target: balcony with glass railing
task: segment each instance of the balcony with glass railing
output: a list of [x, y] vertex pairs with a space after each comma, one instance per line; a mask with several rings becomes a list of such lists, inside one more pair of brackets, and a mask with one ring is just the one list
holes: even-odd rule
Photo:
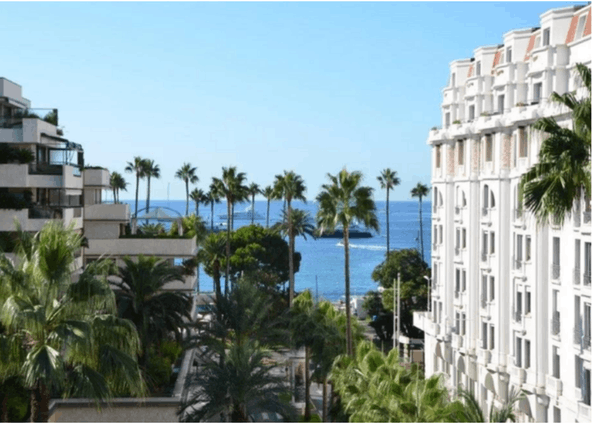
[[58, 126], [58, 109], [33, 108], [27, 109], [13, 109], [7, 114], [0, 116], [0, 128], [22, 128], [24, 118], [25, 119], [39, 119], [53, 125]]

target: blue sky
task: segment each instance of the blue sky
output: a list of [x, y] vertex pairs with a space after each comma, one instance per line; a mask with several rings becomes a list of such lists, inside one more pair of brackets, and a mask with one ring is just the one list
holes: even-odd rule
[[[433, 3], [0, 3], [2, 54], [0, 75], [23, 85], [23, 95], [32, 101], [32, 107], [58, 107], [66, 138], [84, 146], [86, 163], [122, 173], [127, 161], [138, 155], [156, 160], [163, 176], [152, 182], [152, 199], [166, 199], [169, 182], [171, 199], [184, 199], [184, 184], [173, 175], [185, 160], [198, 167], [199, 187], [206, 190], [213, 176], [220, 176], [222, 166], [236, 166], [253, 181], [264, 187], [285, 169], [300, 173], [308, 186], [308, 199], [313, 199], [329, 173], [337, 173], [343, 166], [364, 172], [366, 184], [375, 188], [378, 201], [386, 197], [375, 178], [386, 166], [397, 171], [402, 183], [390, 194], [393, 200], [409, 200], [412, 186], [430, 181], [430, 150], [426, 143], [429, 128], [440, 124], [441, 89], [447, 82], [450, 61], [470, 57], [477, 46], [502, 43], [502, 34], [516, 28], [539, 26], [539, 15], [549, 9], [577, 4], [556, 2], [462, 3], [437, 2]], [[130, 186], [122, 198], [134, 198], [135, 177], [125, 174]], [[145, 183], [141, 183], [140, 194], [145, 197]]]

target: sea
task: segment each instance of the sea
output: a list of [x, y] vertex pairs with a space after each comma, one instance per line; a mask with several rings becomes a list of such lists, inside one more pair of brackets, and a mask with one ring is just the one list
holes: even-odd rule
[[[310, 289], [313, 295], [332, 301], [341, 300], [344, 295], [344, 249], [341, 239], [327, 238], [314, 239], [310, 236], [296, 238], [295, 247], [302, 257], [299, 271], [295, 275], [295, 291]], [[380, 229], [372, 238], [350, 239], [350, 286], [352, 295], [363, 295], [379, 286], [371, 278], [372, 271], [386, 258], [386, 201], [376, 201]], [[390, 218], [390, 250], [410, 248], [420, 249], [419, 201], [391, 201], [389, 210]], [[431, 268], [431, 202], [424, 200], [422, 210], [424, 241], [424, 257]], [[184, 200], [150, 200], [150, 207], [168, 207], [170, 215], [185, 214], [186, 204]], [[280, 220], [284, 201], [272, 201], [270, 207], [270, 225]], [[204, 292], [213, 291], [213, 280], [201, 268], [199, 279], [199, 291]], [[254, 223], [266, 226], [266, 216], [267, 200], [255, 201], [255, 212], [263, 218], [256, 219]], [[316, 203], [311, 201], [307, 202], [293, 201], [293, 207], [309, 212], [314, 222], [317, 209]], [[226, 204], [223, 202], [214, 206], [214, 225], [226, 222], [218, 217], [226, 212]], [[210, 228], [210, 206], [200, 205], [199, 214]], [[246, 210], [251, 203], [235, 204], [235, 213]], [[235, 229], [251, 223], [250, 219], [244, 220], [235, 219]], [[130, 207], [130, 212], [134, 212], [135, 200], [125, 201]], [[139, 216], [145, 205], [145, 201], [139, 200], [138, 205]], [[189, 213], [195, 213], [195, 202], [189, 202]]]

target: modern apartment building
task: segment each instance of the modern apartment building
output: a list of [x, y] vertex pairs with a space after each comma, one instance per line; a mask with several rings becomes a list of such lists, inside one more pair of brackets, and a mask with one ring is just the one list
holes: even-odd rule
[[[83, 150], [81, 146], [64, 138], [58, 126], [58, 109], [32, 109], [30, 101], [23, 97], [21, 86], [4, 78], [0, 78], [0, 236], [5, 249], [11, 244], [10, 239], [14, 229], [14, 219], [18, 220], [24, 231], [39, 231], [47, 221], [58, 219], [68, 225], [72, 224], [75, 230], [82, 231], [83, 225], [83, 215], [82, 200], [83, 180], [80, 172], [84, 162]], [[82, 265], [82, 260], [80, 256], [77, 261]]]
[[[21, 86], [4, 78], [0, 78], [0, 250], [6, 253], [9, 258], [14, 258], [15, 220], [19, 222], [23, 231], [38, 232], [48, 221], [59, 221], [69, 225], [86, 237], [89, 246], [78, 253], [76, 267], [79, 271], [84, 264], [101, 257], [109, 257], [121, 264], [121, 258], [128, 256], [133, 258], [141, 255], [162, 257], [173, 263], [196, 256], [196, 238], [179, 237], [175, 238], [139, 238], [132, 235], [125, 235], [125, 228], [130, 222], [129, 204], [102, 204], [102, 191], [110, 189], [110, 175], [106, 169], [94, 167], [83, 170], [84, 162], [83, 150], [81, 146], [66, 139], [58, 125], [58, 109], [32, 109], [30, 101], [23, 97]], [[194, 275], [166, 285], [165, 289], [185, 292], [194, 298], [198, 278]]]
[[590, 199], [582, 199], [563, 226], [540, 226], [519, 202], [518, 189], [521, 176], [538, 160], [538, 152], [546, 136], [531, 127], [540, 117], [553, 116], [561, 126], [571, 127], [572, 120], [568, 110], [549, 101], [550, 93], [574, 91], [580, 96], [587, 95], [574, 69], [577, 62], [591, 67], [591, 12], [589, 5], [548, 10], [540, 18], [540, 28], [517, 29], [504, 34], [502, 45], [477, 47], [472, 58], [453, 61], [450, 65], [450, 80], [443, 90], [442, 127], [430, 130], [428, 142], [432, 149], [433, 212], [432, 217], [432, 300], [429, 311], [414, 314], [414, 324], [425, 332], [425, 357], [426, 375], [442, 373], [449, 388], [463, 387], [472, 390], [485, 408], [502, 403], [513, 388], [523, 390], [527, 396], [517, 405], [520, 421], [553, 422], [588, 422], [592, 420], [590, 401], [592, 273]]

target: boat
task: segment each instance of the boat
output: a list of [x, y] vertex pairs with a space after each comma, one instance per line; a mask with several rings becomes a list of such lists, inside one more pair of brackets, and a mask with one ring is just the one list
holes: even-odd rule
[[[349, 229], [349, 239], [372, 238], [374, 235], [370, 232], [363, 229], [357, 225], [352, 225]], [[329, 233], [325, 232], [321, 234], [317, 234], [319, 238], [343, 238], [343, 228], [336, 228], [333, 233]]]
[[[252, 206], [250, 204], [245, 210], [241, 211], [235, 211], [233, 215], [233, 220], [249, 220], [253, 219], [253, 212], [254, 214], [254, 220], [263, 220], [265, 217], [259, 213], [253, 210]], [[217, 217], [222, 220], [228, 220], [228, 214], [221, 214]]]

